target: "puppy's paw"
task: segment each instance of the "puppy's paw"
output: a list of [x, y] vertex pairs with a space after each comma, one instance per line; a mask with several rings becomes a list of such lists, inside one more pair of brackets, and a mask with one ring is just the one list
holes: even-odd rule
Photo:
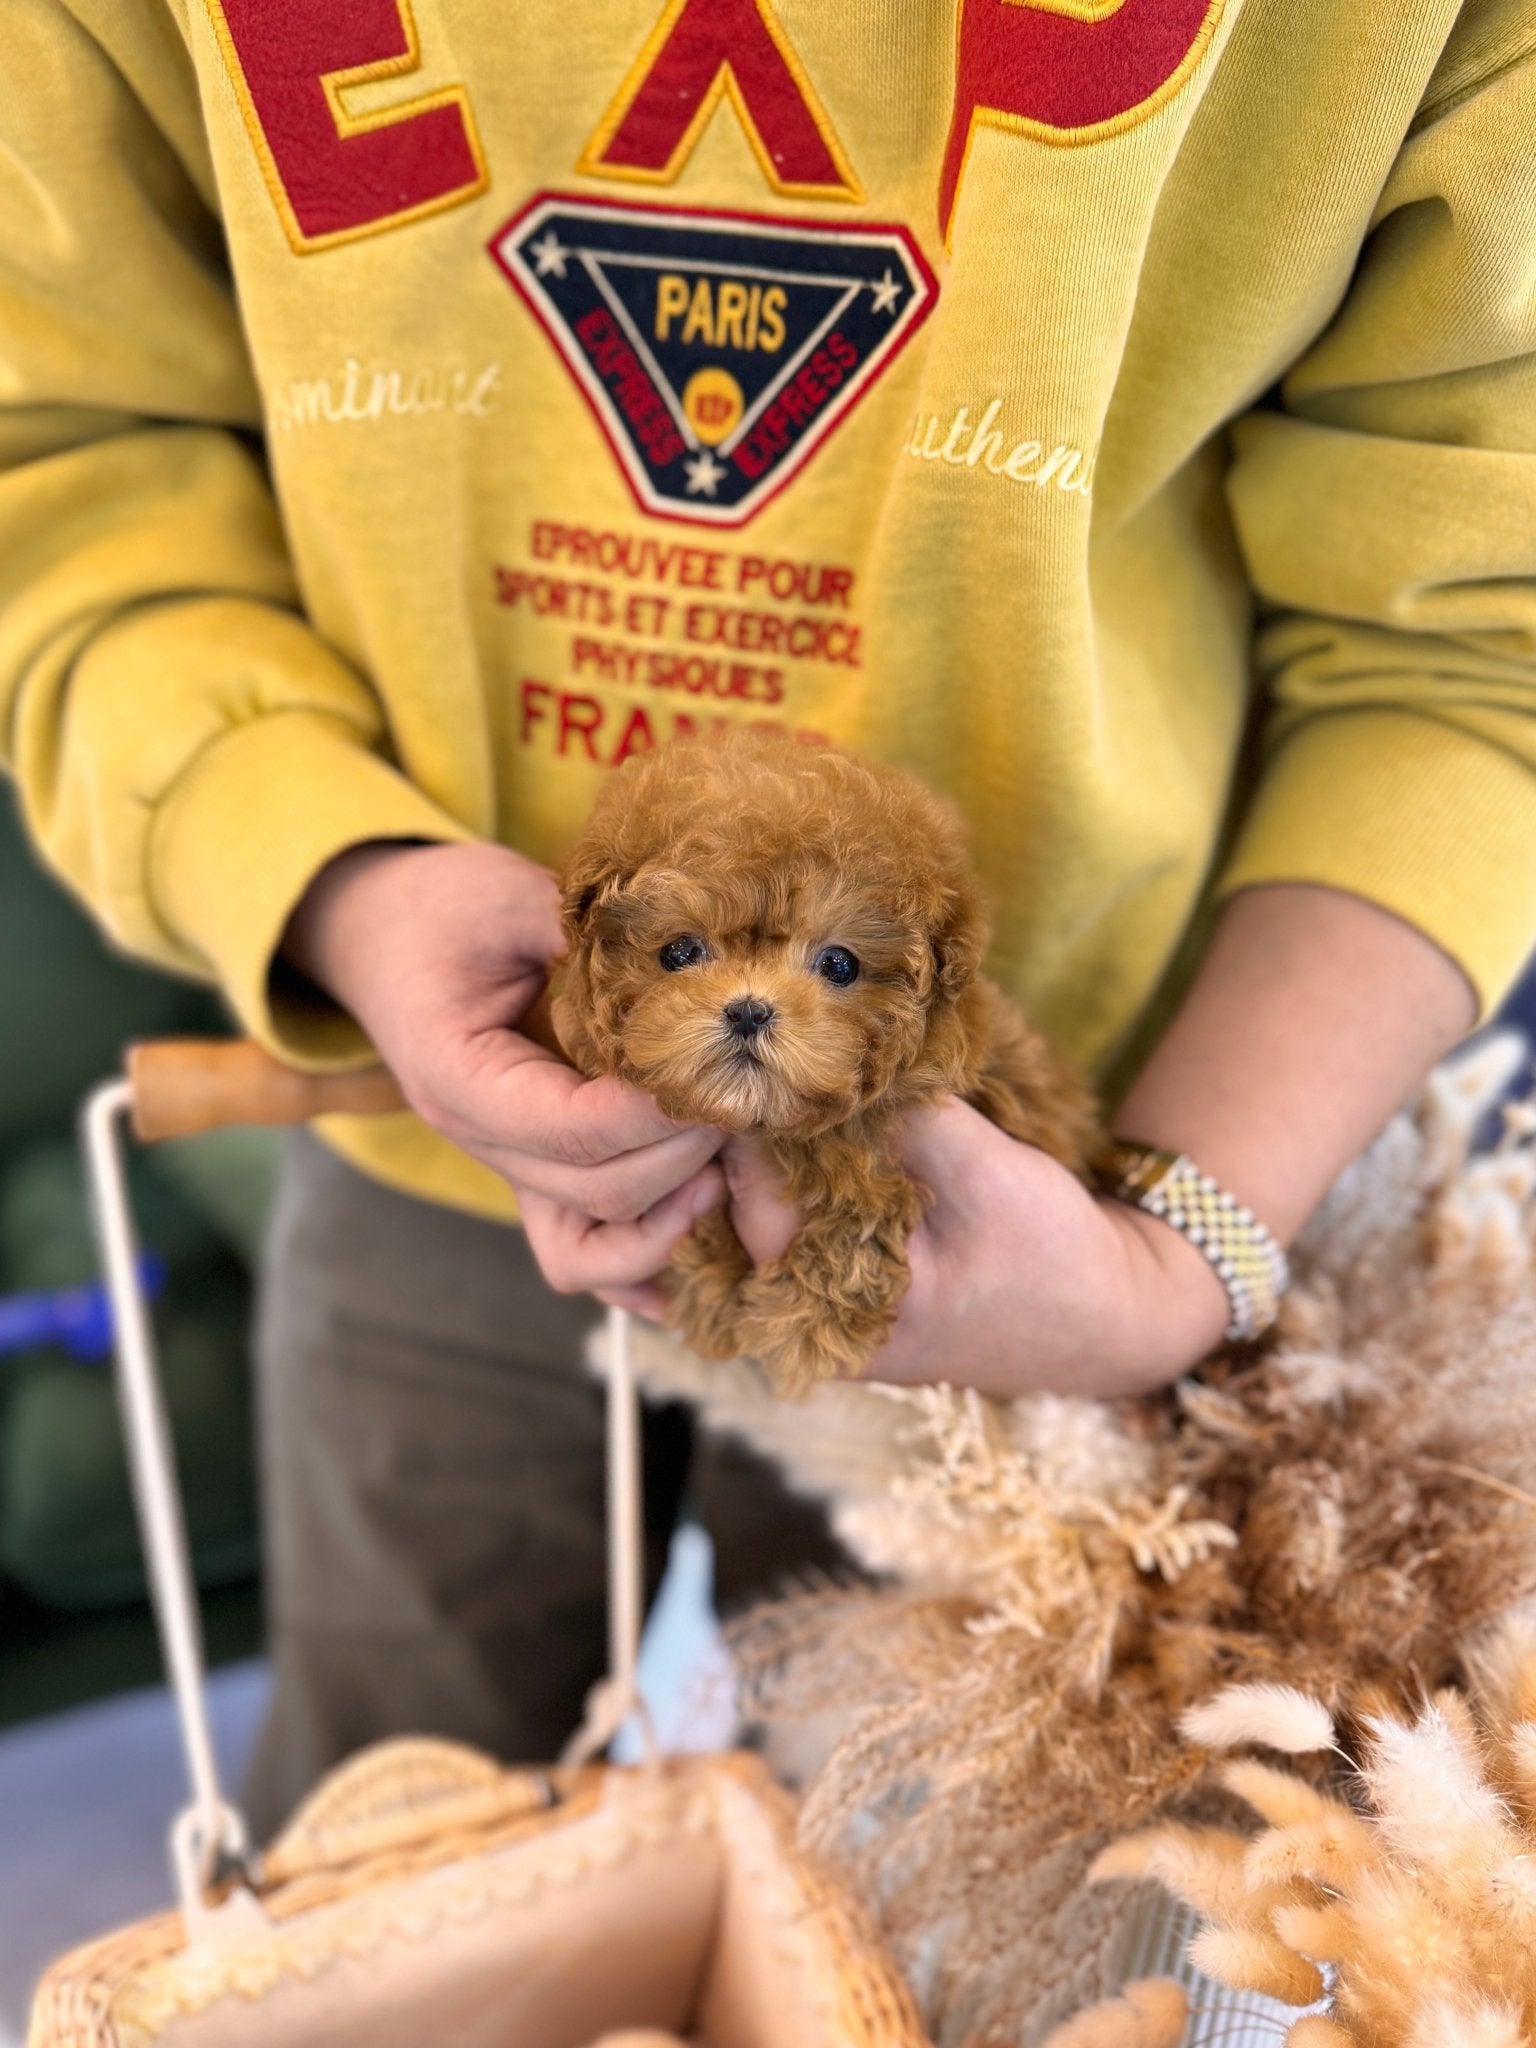
[[796, 1400], [829, 1380], [859, 1379], [882, 1338], [866, 1342], [852, 1341], [846, 1331], [819, 1320], [798, 1319], [786, 1314], [777, 1304], [766, 1304], [761, 1316], [744, 1317], [740, 1329], [743, 1351], [762, 1365], [780, 1398]]
[[781, 1257], [755, 1272], [743, 1286], [737, 1332], [743, 1350], [761, 1361], [781, 1395], [793, 1398], [829, 1378], [859, 1379], [888, 1335], [910, 1275], [904, 1257], [873, 1242], [860, 1245], [854, 1253], [828, 1258], [828, 1248], [801, 1235]]
[[668, 1279], [667, 1324], [678, 1331], [692, 1350], [705, 1359], [724, 1360], [738, 1355], [744, 1348], [738, 1336], [742, 1289], [753, 1269], [725, 1211], [712, 1211], [674, 1248]]

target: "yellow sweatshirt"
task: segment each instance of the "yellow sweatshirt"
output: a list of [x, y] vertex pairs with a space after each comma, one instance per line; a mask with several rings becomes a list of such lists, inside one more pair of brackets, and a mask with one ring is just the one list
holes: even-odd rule
[[[324, 1065], [361, 1056], [350, 1025], [272, 996], [268, 971], [288, 912], [330, 855], [372, 837], [494, 836], [555, 862], [612, 764], [690, 724], [763, 718], [897, 758], [960, 800], [997, 915], [997, 974], [1063, 1044], [1102, 1070], [1145, 1024], [1202, 900], [1243, 885], [1301, 879], [1361, 893], [1430, 933], [1492, 1004], [1536, 934], [1536, 0], [521, 0], [0, 0], [0, 743], [41, 849], [127, 948], [223, 984], [246, 1026], [293, 1058]], [[330, 1134], [371, 1171], [442, 1199], [504, 1210], [501, 1186], [404, 1116]]]

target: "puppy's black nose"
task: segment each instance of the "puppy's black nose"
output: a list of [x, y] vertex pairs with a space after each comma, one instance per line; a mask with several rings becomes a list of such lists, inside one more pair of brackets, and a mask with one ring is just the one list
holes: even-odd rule
[[735, 998], [724, 1006], [723, 1015], [733, 1035], [748, 1040], [756, 1037], [774, 1020], [775, 1012], [771, 1004], [754, 996]]

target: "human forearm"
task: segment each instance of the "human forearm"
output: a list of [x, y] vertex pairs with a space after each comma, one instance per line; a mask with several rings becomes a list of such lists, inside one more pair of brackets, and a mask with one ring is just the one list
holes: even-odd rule
[[1115, 1114], [1117, 1133], [1188, 1154], [1255, 1212], [1283, 1242], [1291, 1239], [1336, 1177], [1475, 1021], [1473, 993], [1458, 967], [1420, 932], [1361, 898], [1326, 888], [1280, 885], [1240, 892], [1227, 903], [1186, 999]]
[[[1531, 287], [1536, 224], [1536, 155], [1513, 140], [1536, 131], [1536, 62], [1528, 9], [1465, 7], [1374, 204], [1346, 293], [1279, 383], [1231, 426], [1222, 493], [1256, 611], [1251, 671], [1261, 715], [1261, 768], [1216, 891], [1311, 884], [1357, 895], [1396, 913], [1457, 961], [1489, 1013], [1518, 973], [1536, 925], [1536, 666], [1527, 627], [1536, 590], [1536, 294]], [[1382, 1046], [1382, 1089], [1398, 1087]], [[1326, 1034], [1342, 1052], [1341, 1019]]]

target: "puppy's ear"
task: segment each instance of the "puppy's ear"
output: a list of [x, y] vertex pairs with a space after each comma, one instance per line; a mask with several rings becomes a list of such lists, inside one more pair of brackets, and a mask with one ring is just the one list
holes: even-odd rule
[[974, 980], [980, 971], [988, 936], [980, 903], [973, 889], [966, 883], [946, 893], [944, 904], [930, 931], [930, 939], [935, 965], [935, 997], [953, 1003]]
[[556, 1035], [568, 1060], [589, 1078], [611, 1069], [601, 1022], [604, 946], [609, 920], [604, 909], [622, 899], [626, 878], [612, 847], [591, 833], [571, 853], [562, 875], [562, 919], [566, 950], [555, 971], [553, 1014]]
[[583, 883], [579, 891], [568, 887], [564, 899], [564, 915], [569, 929], [578, 930], [585, 926], [598, 897], [600, 885], [597, 881]]
[[622, 895], [628, 876], [610, 848], [586, 842], [573, 852], [562, 878], [562, 898], [563, 920], [568, 942], [574, 946], [595, 937], [595, 927], [600, 911]]

